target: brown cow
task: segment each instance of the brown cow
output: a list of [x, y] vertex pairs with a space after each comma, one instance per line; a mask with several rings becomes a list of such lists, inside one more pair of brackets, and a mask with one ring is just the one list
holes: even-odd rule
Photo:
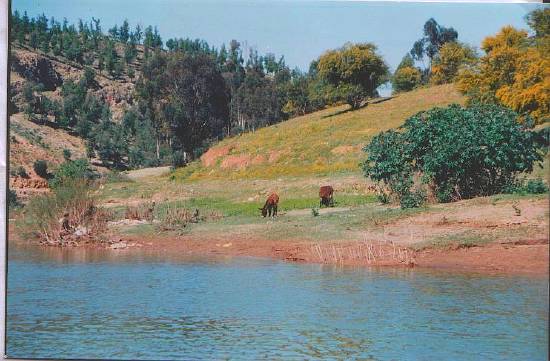
[[320, 207], [324, 206], [329, 207], [330, 205], [330, 207], [334, 206], [334, 201], [333, 197], [334, 189], [330, 186], [321, 186], [319, 191], [320, 203]]
[[258, 209], [262, 210], [261, 211], [262, 216], [265, 217], [269, 215], [271, 217], [275, 217], [277, 214], [277, 206], [279, 201], [279, 197], [276, 193], [272, 193], [267, 199], [263, 207]]

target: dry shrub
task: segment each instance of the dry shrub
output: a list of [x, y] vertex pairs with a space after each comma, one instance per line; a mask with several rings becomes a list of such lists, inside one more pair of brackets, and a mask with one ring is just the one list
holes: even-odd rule
[[143, 203], [136, 206], [126, 206], [124, 218], [134, 220], [146, 220], [152, 222], [154, 218], [155, 201], [151, 202]]
[[52, 193], [33, 198], [25, 208], [23, 219], [19, 225], [22, 229], [24, 234], [36, 236], [43, 243], [50, 245], [60, 245], [73, 244], [83, 241], [94, 241], [99, 240], [106, 229], [108, 221], [111, 215], [106, 211], [96, 206], [96, 200], [93, 195], [95, 187], [88, 182], [80, 180], [66, 182], [55, 188]]
[[172, 230], [184, 228], [193, 220], [194, 216], [188, 209], [172, 207], [168, 207], [165, 212], [161, 216], [161, 221], [160, 228], [163, 230]]
[[173, 230], [185, 228], [190, 223], [197, 223], [209, 220], [219, 220], [224, 216], [219, 212], [215, 211], [211, 211], [205, 215], [201, 214], [198, 209], [191, 211], [185, 208], [179, 208], [175, 206], [168, 206], [160, 215], [160, 230]]

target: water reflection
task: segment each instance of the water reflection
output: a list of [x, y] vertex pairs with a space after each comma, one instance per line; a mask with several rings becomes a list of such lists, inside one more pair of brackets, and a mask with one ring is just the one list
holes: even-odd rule
[[78, 249], [69, 250], [24, 248], [10, 248], [8, 291], [8, 354], [13, 357], [164, 359], [305, 359], [317, 358], [350, 359], [527, 360], [546, 359], [548, 329], [548, 280], [497, 276], [461, 275], [405, 269], [374, 269], [291, 264], [250, 259], [212, 258], [208, 259], [192, 258], [158, 252], [112, 252]]

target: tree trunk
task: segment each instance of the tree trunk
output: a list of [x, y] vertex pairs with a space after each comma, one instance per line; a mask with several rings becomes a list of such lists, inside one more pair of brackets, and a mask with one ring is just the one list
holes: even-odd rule
[[157, 135], [156, 142], [156, 152], [157, 160], [160, 160], [160, 140], [158, 136]]

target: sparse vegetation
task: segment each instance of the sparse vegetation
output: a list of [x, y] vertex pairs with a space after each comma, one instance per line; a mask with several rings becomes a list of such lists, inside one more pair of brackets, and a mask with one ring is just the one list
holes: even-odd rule
[[137, 220], [146, 220], [152, 222], [154, 218], [155, 202], [148, 202], [146, 203], [140, 204], [136, 206], [126, 206], [124, 214], [124, 219]]

